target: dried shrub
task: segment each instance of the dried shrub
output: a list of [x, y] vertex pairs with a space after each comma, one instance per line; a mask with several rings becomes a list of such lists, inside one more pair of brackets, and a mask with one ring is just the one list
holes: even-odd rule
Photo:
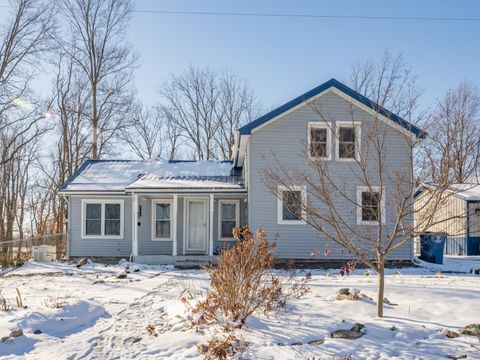
[[31, 259], [31, 252], [29, 251], [18, 251], [14, 253], [10, 251], [6, 252], [0, 253], [0, 268], [3, 270], [9, 268], [14, 268], [22, 266], [23, 264]]
[[229, 249], [223, 251], [219, 257], [217, 266], [206, 268], [210, 276], [211, 287], [204, 300], [199, 302], [193, 309], [194, 318], [193, 325], [197, 326], [216, 321], [222, 324], [227, 331], [236, 328], [242, 327], [248, 317], [257, 311], [268, 314], [286, 306], [287, 300], [294, 298], [299, 298], [309, 291], [307, 283], [312, 274], [298, 278], [293, 270], [287, 271], [286, 276], [278, 277], [273, 270], [274, 260], [273, 253], [275, 246], [269, 244], [262, 229], [258, 229], [254, 238], [248, 227], [234, 229], [234, 237], [241, 240]]
[[235, 336], [230, 334], [223, 339], [215, 338], [210, 339], [207, 344], [202, 344], [197, 346], [199, 352], [204, 355], [209, 359], [214, 359], [223, 360], [236, 354], [244, 352], [246, 348], [246, 343]]

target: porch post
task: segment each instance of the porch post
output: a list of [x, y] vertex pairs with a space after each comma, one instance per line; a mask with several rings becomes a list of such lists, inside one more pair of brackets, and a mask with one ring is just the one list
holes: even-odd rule
[[137, 194], [133, 193], [132, 204], [132, 252], [134, 256], [138, 256], [138, 207], [139, 203]]
[[213, 229], [214, 223], [213, 219], [214, 211], [214, 195], [212, 194], [210, 194], [210, 207], [209, 205], [210, 214], [209, 221], [210, 219], [209, 234], [209, 238], [210, 242], [209, 247], [209, 256], [213, 256]]
[[172, 239], [173, 242], [172, 247], [172, 254], [173, 256], [177, 256], [177, 213], [178, 205], [177, 207], [178, 201], [178, 195], [174, 193], [173, 198], [173, 207], [172, 211], [173, 215], [172, 221], [173, 220], [172, 226], [173, 230]]

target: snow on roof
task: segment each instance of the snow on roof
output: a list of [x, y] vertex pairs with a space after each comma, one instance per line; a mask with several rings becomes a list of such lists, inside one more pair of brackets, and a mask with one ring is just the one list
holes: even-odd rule
[[449, 186], [449, 191], [453, 193], [454, 194], [466, 199], [467, 200], [480, 200], [480, 184], [472, 183], [465, 183], [463, 184], [453, 184]]
[[180, 176], [187, 176], [191, 177], [200, 176], [230, 176], [231, 171], [233, 166], [231, 161], [184, 161], [150, 160], [143, 161], [137, 160], [87, 160], [65, 184], [62, 189], [62, 192], [77, 191], [121, 191], [144, 175], [148, 174], [159, 177]]
[[243, 189], [243, 184], [237, 176], [175, 176], [163, 177], [150, 174], [143, 176], [128, 186], [127, 189]]

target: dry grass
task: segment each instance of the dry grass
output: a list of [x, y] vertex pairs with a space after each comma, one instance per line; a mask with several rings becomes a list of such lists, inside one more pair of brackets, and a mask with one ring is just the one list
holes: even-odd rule
[[3, 270], [9, 268], [13, 268], [21, 266], [26, 262], [30, 260], [31, 258], [31, 252], [29, 251], [20, 251], [13, 253], [10, 251], [6, 252], [0, 253], [0, 268]]

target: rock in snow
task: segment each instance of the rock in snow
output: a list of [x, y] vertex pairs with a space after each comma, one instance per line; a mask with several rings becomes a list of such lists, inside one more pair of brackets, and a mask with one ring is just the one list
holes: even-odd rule
[[464, 327], [464, 328], [460, 330], [461, 335], [462, 334], [479, 337], [480, 339], [480, 324], [471, 324]]
[[11, 337], [18, 337], [23, 336], [23, 330], [21, 329], [18, 329], [11, 331], [9, 335]]
[[350, 340], [354, 340], [359, 338], [363, 336], [363, 334], [362, 333], [350, 330], [336, 330], [332, 332], [331, 337], [334, 338], [346, 339]]
[[76, 265], [77, 268], [79, 268], [87, 264], [88, 263], [88, 259], [86, 258], [82, 258], [80, 259], [79, 259]]
[[459, 335], [459, 333], [455, 331], [449, 330], [445, 333], [446, 337], [451, 338], [457, 338]]

